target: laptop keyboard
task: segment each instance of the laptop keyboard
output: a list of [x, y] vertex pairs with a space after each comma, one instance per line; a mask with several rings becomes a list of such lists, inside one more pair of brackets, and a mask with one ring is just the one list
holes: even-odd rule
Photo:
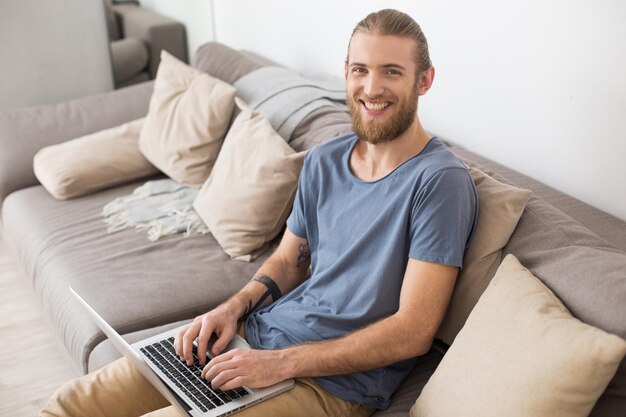
[[164, 340], [145, 347], [139, 350], [168, 377], [178, 388], [186, 394], [201, 411], [205, 412], [247, 395], [248, 391], [242, 387], [231, 390], [224, 391], [217, 389], [215, 390], [211, 388], [211, 383], [205, 379], [201, 378], [201, 373], [204, 366], [199, 363], [196, 346], [193, 347], [194, 365], [188, 366], [185, 362], [180, 360], [176, 354], [173, 346], [174, 336]]

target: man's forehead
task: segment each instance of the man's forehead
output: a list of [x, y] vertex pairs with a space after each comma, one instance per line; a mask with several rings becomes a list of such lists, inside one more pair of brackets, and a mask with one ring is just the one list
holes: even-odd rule
[[380, 66], [394, 64], [405, 67], [414, 66], [414, 53], [415, 43], [411, 38], [395, 36], [396, 35], [384, 35], [358, 32], [352, 37], [349, 48], [349, 60], [348, 64], [357, 63], [365, 64], [369, 66]]

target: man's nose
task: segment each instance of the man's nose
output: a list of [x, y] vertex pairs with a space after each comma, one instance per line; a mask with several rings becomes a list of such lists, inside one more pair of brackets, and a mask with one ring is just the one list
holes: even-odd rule
[[383, 94], [384, 90], [384, 86], [380, 76], [371, 72], [366, 79], [364, 87], [364, 92], [368, 97], [373, 98], [377, 97]]

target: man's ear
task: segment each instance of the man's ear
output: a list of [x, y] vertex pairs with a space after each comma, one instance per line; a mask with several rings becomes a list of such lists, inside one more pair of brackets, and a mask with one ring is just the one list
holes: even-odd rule
[[431, 66], [420, 74], [416, 84], [418, 91], [418, 95], [424, 95], [431, 87], [433, 83], [435, 74], [435, 70], [433, 66]]

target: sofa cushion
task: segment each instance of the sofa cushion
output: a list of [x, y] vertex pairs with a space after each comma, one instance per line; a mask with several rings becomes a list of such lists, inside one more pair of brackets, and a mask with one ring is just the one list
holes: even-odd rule
[[52, 323], [56, 333], [82, 371], [87, 371], [87, 360], [92, 349], [104, 339], [104, 335], [92, 321], [85, 319], [84, 312], [67, 290], [70, 285], [120, 333], [124, 334], [181, 320], [192, 318], [215, 307], [246, 284], [266, 258], [265, 253], [255, 263], [232, 262], [211, 235], [186, 236], [178, 235], [151, 242], [143, 234], [130, 229], [108, 235], [101, 216], [102, 206], [118, 197], [127, 195], [144, 182], [137, 182], [66, 201], [55, 200], [42, 186], [30, 187], [11, 194], [5, 201], [2, 212], [3, 234], [7, 249], [15, 259], [19, 259], [21, 268], [29, 279], [42, 305], [44, 313]]
[[168, 176], [182, 185], [199, 188], [208, 177], [218, 154], [229, 124], [234, 103], [235, 87], [188, 66], [165, 51], [161, 55], [162, 60], [158, 71], [147, 117], [140, 136], [139, 147], [144, 156]]
[[[500, 181], [532, 188], [533, 193], [515, 230], [503, 251], [503, 256], [514, 254], [528, 269], [557, 295], [574, 316], [591, 325], [626, 338], [626, 323], [622, 318], [626, 316], [626, 260], [626, 224], [621, 221], [516, 172], [464, 149], [452, 145], [451, 150], [467, 164], [477, 167]], [[592, 410], [590, 417], [626, 415], [626, 360], [623, 360], [615, 376]], [[562, 207], [612, 241], [607, 241], [554, 206]]]
[[281, 230], [290, 212], [304, 158], [305, 152], [296, 153], [272, 127], [268, 121], [259, 113], [249, 108], [244, 102], [237, 98], [236, 102], [241, 111], [229, 131], [211, 174], [201, 189], [193, 205], [194, 209], [203, 220], [222, 247], [233, 259], [247, 261], [254, 259]]
[[137, 38], [125, 38], [111, 42], [111, 49], [114, 77], [116, 85], [121, 85], [146, 70], [149, 58], [148, 50], [144, 41]]
[[107, 26], [109, 40], [113, 41], [117, 40], [121, 38], [121, 33], [120, 26], [114, 11], [112, 7], [112, 0], [105, 0], [105, 7]]
[[42, 148], [118, 125], [145, 116], [153, 86], [152, 82], [106, 93], [77, 99], [57, 104], [17, 109], [0, 109], [0, 203], [10, 192], [37, 184], [32, 163], [34, 155]]
[[626, 222], [546, 185], [525, 175], [475, 153], [454, 145], [448, 142], [453, 153], [489, 174], [496, 173], [496, 178], [501, 181], [513, 184], [519, 187], [532, 190], [535, 196], [564, 213], [572, 219], [622, 251], [626, 253]]
[[587, 416], [594, 404], [609, 382], [626, 352], [626, 340], [584, 323], [573, 317], [553, 293], [512, 255], [507, 255], [461, 331], [425, 387], [411, 410], [411, 417], [472, 415], [477, 416]]
[[288, 144], [295, 150], [298, 151], [309, 149], [317, 145], [352, 132], [352, 128], [351, 119], [348, 113], [333, 106], [324, 106], [313, 111], [303, 119], [295, 130]]
[[[512, 253], [558, 296], [576, 318], [626, 339], [626, 302], [626, 253], [622, 252], [543, 200], [532, 196], [516, 229], [503, 253]], [[597, 402], [590, 416], [594, 417], [626, 414], [626, 360], [624, 360], [607, 389]]]
[[476, 303], [494, 275], [502, 259], [502, 250], [507, 243], [517, 224], [532, 191], [519, 188], [500, 182], [474, 167], [470, 167], [469, 171], [477, 191], [479, 203], [479, 212], [476, 231], [472, 242], [464, 255], [463, 267], [460, 271], [448, 309], [436, 337], [450, 345], [463, 326], [472, 309]]
[[234, 84], [238, 79], [252, 71], [271, 63], [266, 60], [259, 60], [254, 58], [250, 55], [235, 50], [225, 45], [215, 42], [208, 42], [200, 47], [197, 52], [194, 65], [198, 70], [203, 71], [230, 84]]
[[138, 149], [138, 141], [140, 132], [144, 122], [144, 117], [115, 127], [107, 129], [59, 144], [43, 148], [34, 156], [34, 170], [37, 177], [44, 187], [56, 198], [61, 200], [75, 197], [140, 178], [157, 174], [158, 170], [145, 159]]

